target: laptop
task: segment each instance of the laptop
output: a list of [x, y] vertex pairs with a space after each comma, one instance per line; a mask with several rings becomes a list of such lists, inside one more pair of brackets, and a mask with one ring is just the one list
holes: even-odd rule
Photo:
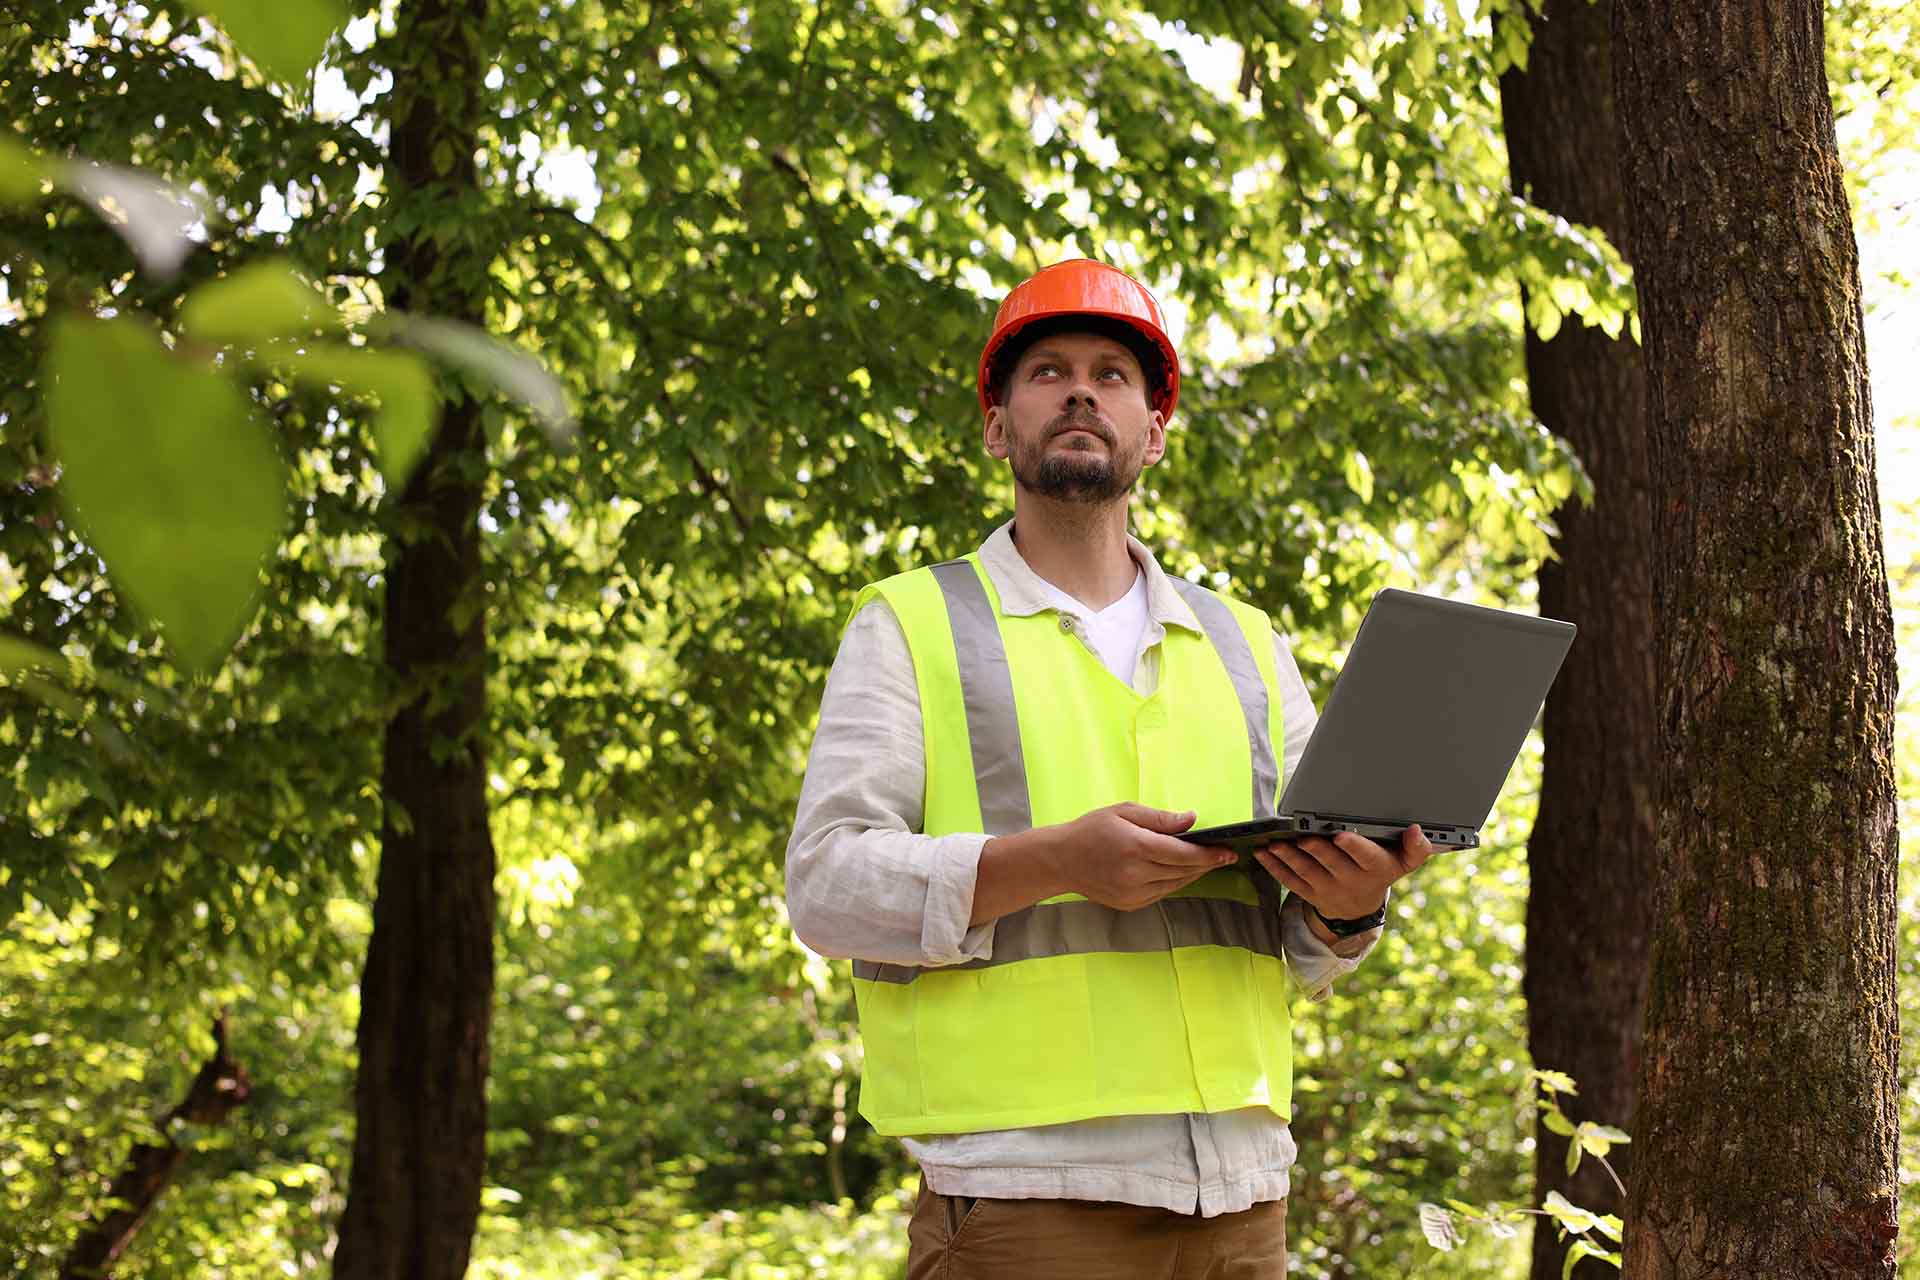
[[1182, 837], [1195, 843], [1231, 847], [1246, 857], [1271, 841], [1351, 830], [1396, 849], [1404, 829], [1417, 823], [1435, 848], [1476, 848], [1480, 833], [1576, 633], [1574, 624], [1388, 588], [1377, 594], [1273, 817], [1190, 831]]

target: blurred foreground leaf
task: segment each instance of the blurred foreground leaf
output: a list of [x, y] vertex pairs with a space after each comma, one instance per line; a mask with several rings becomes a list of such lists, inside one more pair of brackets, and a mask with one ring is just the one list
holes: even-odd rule
[[380, 404], [372, 424], [379, 464], [390, 489], [402, 487], [425, 447], [438, 420], [438, 406], [433, 375], [421, 358], [409, 352], [374, 350], [338, 345], [322, 345], [284, 358], [296, 378], [318, 385], [337, 387], [349, 394], [372, 395]]
[[395, 336], [487, 381], [534, 412], [553, 444], [561, 445], [571, 438], [577, 423], [563, 385], [538, 360], [472, 326], [435, 317], [399, 316], [390, 320]]
[[205, 215], [196, 196], [138, 170], [86, 161], [65, 164], [55, 180], [93, 206], [134, 251], [143, 269], [163, 279], [172, 277], [196, 244], [191, 233]]
[[48, 176], [46, 164], [32, 149], [10, 137], [0, 136], [0, 203], [27, 203], [39, 197], [44, 179]]
[[333, 0], [190, 0], [194, 7], [214, 20], [241, 50], [273, 79], [294, 83], [305, 78], [323, 54], [327, 40], [347, 19], [345, 9]]
[[182, 330], [194, 339], [217, 344], [252, 342], [310, 333], [317, 329], [336, 331], [342, 326], [338, 313], [281, 258], [254, 263], [195, 289], [182, 309]]
[[217, 665], [250, 614], [261, 562], [275, 547], [284, 517], [285, 466], [259, 428], [240, 389], [218, 372], [168, 353], [150, 327], [132, 318], [100, 320], [69, 316], [56, 322], [49, 360], [48, 433], [61, 466], [60, 496], [77, 528], [102, 557], [117, 587], [164, 630], [177, 666], [200, 673]]

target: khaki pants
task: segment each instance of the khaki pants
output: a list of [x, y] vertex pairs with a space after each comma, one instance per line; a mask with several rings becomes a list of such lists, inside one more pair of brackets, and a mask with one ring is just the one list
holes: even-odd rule
[[1281, 1280], [1286, 1274], [1286, 1201], [1259, 1204], [1241, 1212], [1209, 1218], [1117, 1203], [1053, 1199], [977, 1199], [943, 1196], [922, 1186], [909, 1227], [908, 1280]]

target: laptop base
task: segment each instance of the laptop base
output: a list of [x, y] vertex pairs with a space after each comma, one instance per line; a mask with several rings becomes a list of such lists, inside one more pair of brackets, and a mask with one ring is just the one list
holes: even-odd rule
[[[1276, 841], [1289, 840], [1308, 835], [1328, 836], [1342, 830], [1355, 832], [1395, 850], [1409, 824], [1379, 823], [1330, 815], [1296, 814], [1193, 830], [1182, 834], [1180, 838], [1196, 844], [1227, 847], [1245, 856]], [[1462, 849], [1478, 847], [1480, 842], [1477, 832], [1463, 828], [1421, 824], [1423, 833], [1436, 849]]]

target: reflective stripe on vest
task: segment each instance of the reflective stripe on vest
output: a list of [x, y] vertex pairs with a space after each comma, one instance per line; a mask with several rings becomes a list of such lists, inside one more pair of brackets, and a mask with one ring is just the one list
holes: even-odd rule
[[1197, 616], [1232, 679], [1243, 710], [1253, 766], [1252, 817], [1272, 817], [1275, 813], [1278, 771], [1269, 730], [1269, 705], [1267, 689], [1245, 635], [1229, 608], [1214, 593], [1184, 579], [1169, 579]]
[[971, 564], [961, 559], [933, 566], [931, 571], [944, 596], [955, 643], [969, 739], [984, 832], [990, 836], [1010, 834], [1029, 829], [1033, 825], [1011, 675], [994, 608]]
[[[1099, 1115], [1208, 1111], [1262, 1104], [1285, 1116], [1291, 1095], [1288, 1001], [1275, 886], [1236, 869], [1212, 873], [1150, 908], [1125, 913], [1067, 894], [998, 919], [990, 958], [934, 969], [854, 962], [866, 1049], [861, 1111], [883, 1134], [960, 1132], [1064, 1122]], [[1272, 742], [1279, 736], [1270, 626], [1262, 613], [1177, 581], [1205, 635], [1170, 626], [1161, 651], [1161, 689], [1143, 697], [1112, 677], [1077, 637], [1061, 632], [1052, 613], [1004, 619], [976, 555], [887, 580], [864, 591], [854, 612], [875, 596], [886, 598], [909, 641], [920, 691], [928, 764], [924, 833], [975, 831], [1002, 836], [1071, 818], [1119, 799], [1199, 811], [1202, 826], [1271, 813], [1279, 779]]]

